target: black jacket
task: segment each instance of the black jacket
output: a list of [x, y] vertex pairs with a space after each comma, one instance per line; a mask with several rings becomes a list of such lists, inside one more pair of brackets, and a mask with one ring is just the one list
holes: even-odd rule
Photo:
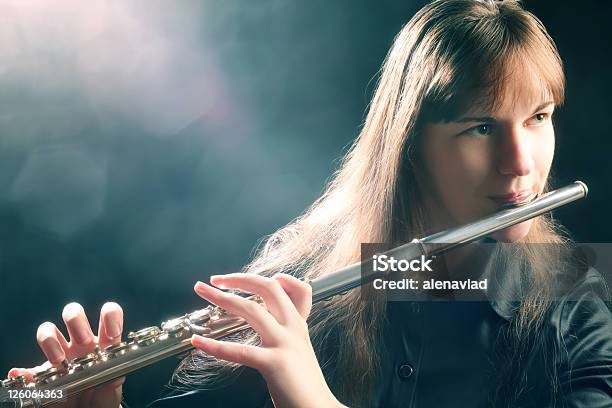
[[[389, 302], [385, 329], [385, 342], [381, 360], [381, 375], [374, 393], [375, 397], [368, 407], [491, 407], [491, 392], [499, 382], [500, 368], [507, 351], [499, 347], [499, 335], [507, 329], [515, 304], [491, 295], [487, 301]], [[612, 407], [612, 315], [605, 302], [610, 299], [604, 279], [596, 270], [589, 269], [585, 276], [562, 298], [558, 300], [550, 310], [535, 340], [534, 352], [522, 358], [522, 375], [511, 388], [518, 397], [511, 405], [518, 407], [584, 407], [595, 408]], [[150, 404], [149, 408], [178, 407], [272, 407], [265, 381], [255, 370], [246, 367], [234, 381], [213, 390], [173, 391]], [[334, 376], [342, 376], [338, 371], [332, 374], [331, 366], [325, 364], [324, 373], [333, 392]], [[319, 361], [333, 361], [333, 355], [319, 355]], [[558, 378], [552, 381], [550, 372], [557, 373]], [[510, 402], [501, 402], [500, 406], [509, 406]]]

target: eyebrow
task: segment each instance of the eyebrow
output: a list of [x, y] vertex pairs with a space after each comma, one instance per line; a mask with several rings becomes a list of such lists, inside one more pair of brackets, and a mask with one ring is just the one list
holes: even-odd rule
[[[498, 120], [493, 116], [474, 117], [470, 116], [466, 116], [451, 121], [455, 123], [478, 122], [494, 122]], [[554, 101], [548, 101], [541, 104], [534, 109], [532, 115], [535, 114], [542, 109], [554, 103]]]
[[534, 110], [532, 114], [536, 114], [537, 112], [550, 105], [556, 103], [553, 101], [548, 101], [541, 104]]
[[452, 122], [456, 123], [477, 122], [495, 122], [496, 118], [492, 116], [487, 116], [485, 117], [462, 117], [452, 121]]

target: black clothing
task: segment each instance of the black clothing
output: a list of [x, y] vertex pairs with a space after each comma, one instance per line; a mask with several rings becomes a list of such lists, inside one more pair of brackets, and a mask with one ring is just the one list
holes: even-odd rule
[[[495, 364], [499, 351], [495, 346], [499, 333], [506, 328], [513, 311], [513, 303], [489, 298], [489, 301], [451, 302], [389, 302], [384, 347], [381, 359], [381, 377], [375, 391], [375, 399], [369, 407], [491, 407], [490, 392], [496, 384], [498, 371]], [[551, 308], [537, 335], [558, 352], [551, 354], [545, 350], [534, 353], [523, 361], [525, 384], [516, 384], [516, 390], [523, 389], [513, 407], [584, 407], [595, 408], [612, 407], [612, 315], [604, 301], [609, 299], [604, 279], [594, 269], [589, 269], [584, 278], [562, 299]], [[175, 391], [164, 398], [153, 402], [149, 408], [182, 407], [273, 407], [264, 381], [257, 371], [246, 367], [233, 383], [214, 390], [182, 392]], [[557, 368], [559, 389], [553, 392], [556, 401], [551, 400], [552, 384], [547, 373], [552, 370], [547, 366]], [[323, 368], [330, 387], [334, 391], [330, 370]], [[331, 356], [319, 356], [319, 362], [325, 361]]]

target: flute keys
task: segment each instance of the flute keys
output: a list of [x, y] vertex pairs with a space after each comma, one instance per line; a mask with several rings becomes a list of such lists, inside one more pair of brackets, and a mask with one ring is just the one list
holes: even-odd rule
[[185, 322], [184, 318], [175, 318], [162, 323], [161, 328], [170, 336], [175, 337], [179, 337], [182, 333], [185, 327]]
[[130, 332], [128, 335], [128, 339], [132, 340], [136, 345], [142, 346], [154, 343], [157, 339], [161, 332], [160, 328], [154, 326], [143, 329], [136, 332]]
[[128, 350], [130, 346], [127, 342], [120, 342], [120, 343], [107, 346], [104, 350], [104, 355], [109, 358], [113, 358], [124, 354], [127, 353]]
[[70, 366], [74, 371], [79, 371], [87, 367], [90, 367], [94, 365], [99, 356], [100, 355], [96, 352], [90, 353], [84, 356], [76, 358], [71, 361]]
[[20, 388], [25, 386], [26, 382], [26, 377], [22, 375], [20, 375], [15, 377], [3, 380], [2, 383], [2, 387], [7, 388]]
[[189, 322], [196, 325], [200, 325], [210, 320], [213, 309], [213, 308], [209, 306], [205, 308], [200, 310], [195, 311], [187, 315], [187, 318]]
[[46, 384], [51, 382], [57, 379], [62, 375], [66, 374], [66, 370], [63, 368], [51, 367], [47, 369], [38, 373], [34, 377], [34, 381], [40, 384]]

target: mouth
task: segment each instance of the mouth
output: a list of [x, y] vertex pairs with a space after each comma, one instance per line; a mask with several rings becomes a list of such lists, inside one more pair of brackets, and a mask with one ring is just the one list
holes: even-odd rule
[[498, 210], [513, 208], [519, 207], [528, 203], [536, 199], [539, 195], [535, 191], [531, 190], [520, 190], [522, 191], [513, 192], [506, 194], [501, 195], [489, 196], [487, 197], [490, 199], [498, 206]]

